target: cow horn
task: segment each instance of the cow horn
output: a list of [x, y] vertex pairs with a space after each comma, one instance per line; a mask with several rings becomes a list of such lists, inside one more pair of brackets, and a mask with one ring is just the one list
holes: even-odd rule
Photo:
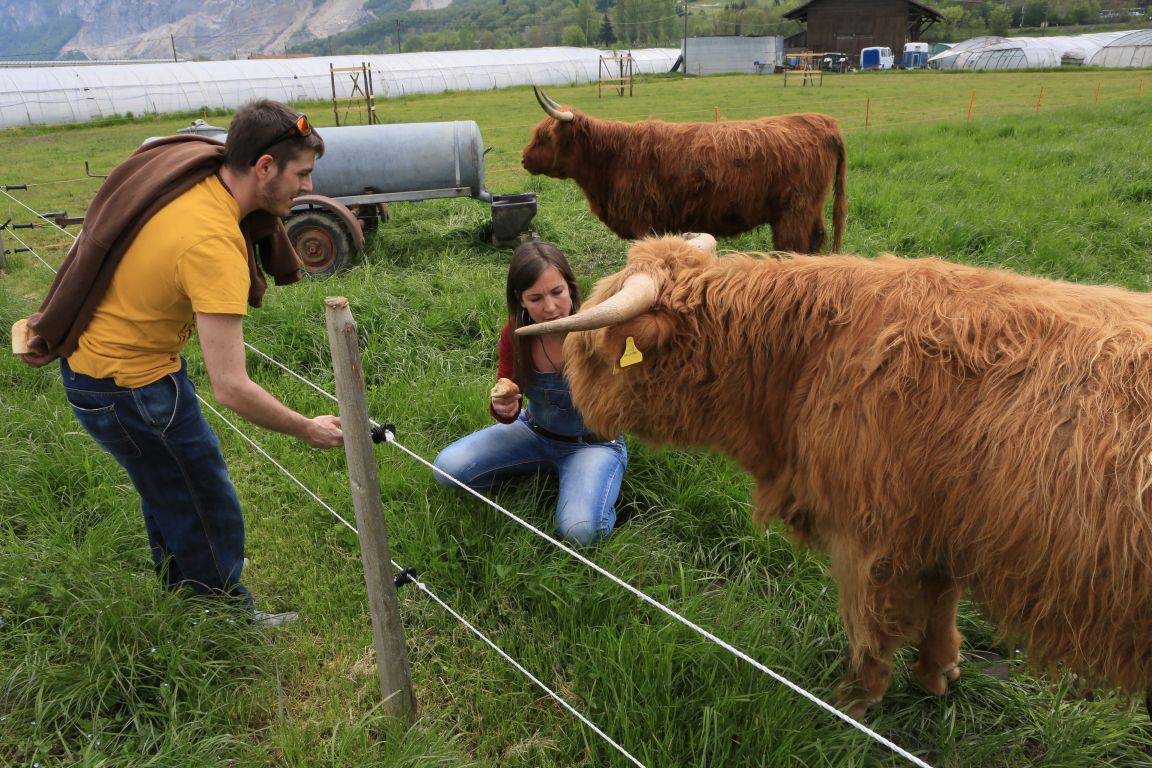
[[602, 303], [565, 318], [528, 325], [517, 329], [517, 335], [539, 335], [551, 333], [592, 330], [619, 324], [638, 316], [646, 311], [654, 305], [658, 294], [658, 284], [652, 276], [644, 274], [633, 274], [627, 278], [619, 291]]
[[574, 118], [574, 114], [570, 111], [561, 110], [555, 102], [540, 91], [538, 87], [533, 86], [536, 97], [541, 106], [548, 115], [561, 122], [571, 122]]

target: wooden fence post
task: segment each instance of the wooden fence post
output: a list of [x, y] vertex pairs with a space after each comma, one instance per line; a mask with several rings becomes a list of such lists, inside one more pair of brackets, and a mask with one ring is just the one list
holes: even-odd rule
[[353, 319], [345, 297], [329, 297], [325, 300], [327, 325], [345, 446], [370, 610], [384, 711], [392, 715], [405, 715], [414, 720], [416, 709], [391, 562], [366, 402], [356, 323]]

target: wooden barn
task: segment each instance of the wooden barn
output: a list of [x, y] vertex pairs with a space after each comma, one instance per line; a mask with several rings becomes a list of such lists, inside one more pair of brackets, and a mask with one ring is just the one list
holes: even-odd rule
[[909, 0], [812, 0], [784, 14], [785, 18], [805, 24], [805, 30], [785, 40], [785, 49], [804, 49], [816, 52], [841, 52], [847, 54], [854, 66], [858, 63], [861, 49], [872, 46], [890, 46], [898, 63], [906, 42], [919, 42], [925, 29], [944, 18], [939, 12], [923, 4]]

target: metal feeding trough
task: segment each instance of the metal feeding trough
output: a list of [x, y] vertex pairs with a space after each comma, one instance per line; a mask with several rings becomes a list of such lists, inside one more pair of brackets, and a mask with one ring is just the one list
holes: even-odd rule
[[527, 231], [529, 223], [537, 211], [536, 192], [514, 194], [493, 195], [491, 203], [492, 219], [492, 242], [496, 245], [503, 246], [520, 243], [522, 233]]
[[[491, 243], [500, 246], [517, 245], [537, 210], [535, 193], [492, 195], [485, 188], [485, 153], [477, 124], [469, 121], [329, 127], [320, 129], [326, 151], [314, 166], [312, 194], [301, 196], [284, 223], [308, 274], [329, 275], [346, 268], [364, 245], [364, 231], [388, 220], [387, 204], [393, 202], [466, 197], [490, 204], [492, 216]], [[182, 132], [196, 132], [226, 140], [226, 131], [196, 124]]]

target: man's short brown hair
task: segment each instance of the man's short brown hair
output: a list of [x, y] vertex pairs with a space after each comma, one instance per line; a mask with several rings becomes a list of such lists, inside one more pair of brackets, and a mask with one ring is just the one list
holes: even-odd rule
[[[324, 154], [324, 142], [314, 127], [308, 136], [288, 135], [302, 114], [283, 103], [268, 99], [260, 99], [244, 105], [234, 114], [226, 137], [225, 163], [228, 167], [243, 174], [264, 154], [271, 155], [279, 168], [297, 158], [302, 151], [308, 149], [315, 150], [317, 159]], [[277, 142], [277, 136], [285, 137]]]

